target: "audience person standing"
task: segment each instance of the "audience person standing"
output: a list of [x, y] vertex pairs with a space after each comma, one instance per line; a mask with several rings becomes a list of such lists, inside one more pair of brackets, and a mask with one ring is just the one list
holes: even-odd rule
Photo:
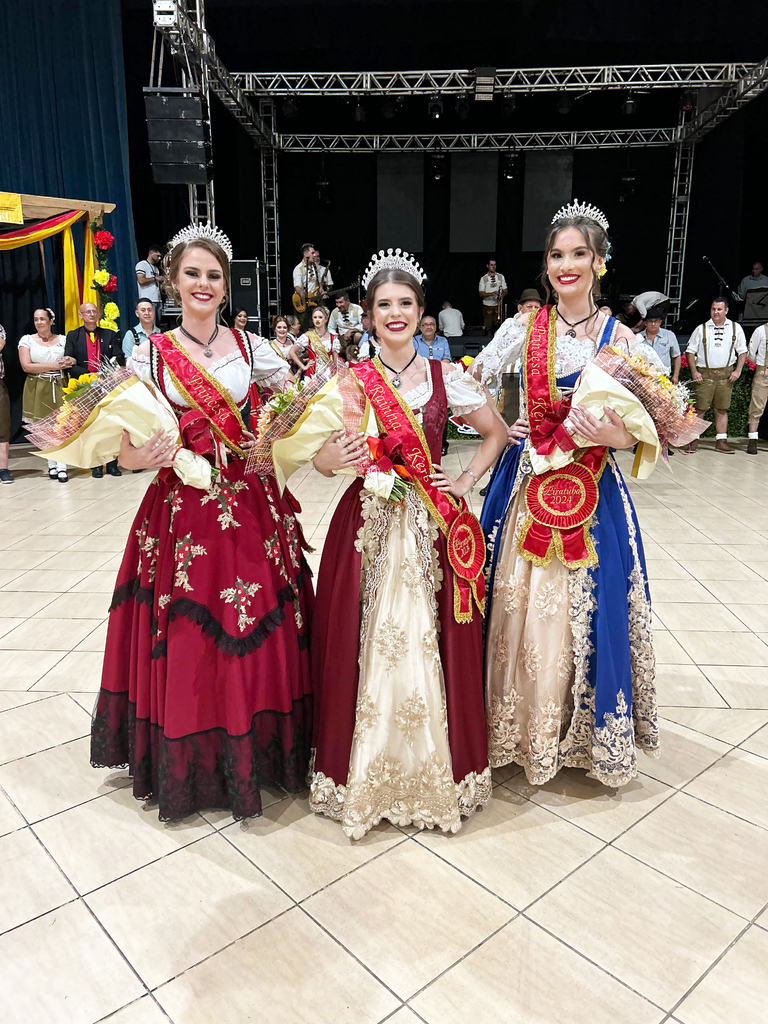
[[[35, 333], [24, 335], [18, 342], [20, 365], [27, 375], [23, 395], [23, 422], [29, 424], [37, 422], [62, 404], [64, 387], [67, 377], [67, 372], [74, 364], [75, 360], [66, 351], [66, 336], [53, 334], [54, 314], [50, 309], [41, 308], [34, 311]], [[64, 483], [68, 480], [67, 467], [64, 462], [48, 459], [48, 478]]]
[[148, 340], [151, 335], [157, 333], [157, 328], [155, 322], [155, 307], [149, 299], [138, 299], [135, 311], [138, 323], [124, 334], [122, 342], [122, 349], [126, 360], [132, 356], [134, 347]]
[[758, 429], [759, 423], [768, 402], [768, 360], [766, 350], [766, 341], [767, 329], [765, 324], [757, 327], [750, 339], [748, 357], [756, 366], [752, 384], [750, 404], [748, 414], [748, 435], [747, 454], [758, 455]]
[[679, 345], [675, 334], [670, 330], [661, 327], [662, 320], [664, 315], [660, 308], [653, 307], [646, 311], [645, 320], [645, 327], [636, 337], [653, 348], [663, 365], [666, 374], [675, 385], [678, 381], [681, 365], [681, 355]]
[[[725, 454], [733, 454], [735, 450], [727, 443], [728, 413], [731, 403], [733, 384], [740, 377], [747, 353], [746, 340], [741, 326], [727, 318], [729, 306], [727, 298], [719, 297], [711, 304], [711, 319], [696, 328], [690, 338], [686, 352], [693, 380], [696, 386], [696, 412], [702, 416], [713, 406], [715, 415], [716, 437], [715, 450]], [[688, 452], [696, 452], [698, 445], [698, 439], [689, 445]], [[734, 355], [737, 359], [734, 367]]]
[[13, 484], [13, 479], [8, 467], [9, 449], [11, 425], [10, 410], [10, 401], [4, 378], [4, 365], [2, 353], [6, 343], [6, 331], [0, 324], [0, 484]]
[[483, 324], [486, 335], [491, 335], [502, 319], [501, 314], [503, 301], [508, 292], [507, 284], [504, 275], [497, 271], [497, 262], [494, 258], [487, 263], [487, 272], [479, 281], [479, 294], [482, 300], [483, 308]]
[[739, 284], [738, 291], [740, 298], [745, 299], [748, 291], [760, 288], [768, 288], [768, 277], [764, 273], [764, 269], [763, 265], [760, 261], [756, 261], [752, 267], [751, 274], [743, 278]]
[[[98, 372], [103, 360], [114, 359], [124, 364], [123, 352], [117, 333], [98, 326], [98, 309], [93, 303], [85, 302], [79, 307], [79, 314], [83, 324], [66, 335], [65, 355], [71, 359], [69, 372], [71, 377], [78, 377], [84, 374]], [[107, 464], [107, 474], [114, 476], [122, 476], [115, 458]], [[103, 466], [92, 468], [92, 477], [103, 478]]]
[[438, 323], [439, 329], [443, 336], [450, 340], [451, 338], [460, 339], [463, 335], [465, 328], [465, 324], [463, 316], [461, 312], [453, 307], [449, 300], [443, 302], [441, 311], [438, 316]]
[[361, 320], [361, 324], [364, 330], [359, 346], [358, 357], [360, 361], [371, 358], [378, 354], [378, 346], [376, 345], [372, 321], [370, 315], [366, 312], [364, 312]]
[[135, 268], [138, 286], [138, 299], [147, 298], [152, 302], [155, 312], [155, 323], [159, 325], [162, 309], [162, 300], [160, 288], [160, 283], [163, 273], [161, 264], [162, 256], [162, 250], [156, 246], [151, 246], [148, 251], [147, 258], [137, 263]]

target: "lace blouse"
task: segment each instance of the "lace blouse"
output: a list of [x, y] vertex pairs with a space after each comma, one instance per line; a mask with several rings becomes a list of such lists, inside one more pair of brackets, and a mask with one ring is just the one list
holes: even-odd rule
[[55, 363], [63, 357], [66, 340], [66, 335], [58, 335], [54, 345], [45, 345], [40, 342], [37, 334], [26, 334], [18, 342], [19, 348], [25, 348], [29, 350], [30, 358], [33, 363]]
[[[239, 351], [232, 352], [204, 367], [230, 394], [233, 400], [239, 404], [245, 401], [252, 380], [262, 387], [274, 385], [284, 380], [290, 372], [286, 363], [274, 350], [267, 339], [247, 334], [253, 353], [253, 371], [250, 371], [247, 363]], [[136, 352], [126, 363], [141, 379], [151, 376], [150, 357]], [[186, 407], [187, 403], [174, 387], [167, 369], [163, 369], [163, 387], [170, 401], [177, 406]]]
[[[471, 414], [483, 406], [487, 401], [485, 392], [481, 385], [460, 367], [456, 367], [443, 377], [446, 390], [447, 402], [453, 414], [457, 416]], [[419, 384], [416, 388], [404, 393], [402, 397], [412, 410], [417, 411], [423, 408], [428, 402], [433, 394], [431, 375], [428, 380]]]
[[[513, 317], [504, 321], [491, 342], [478, 356], [474, 365], [482, 367], [482, 379], [485, 384], [493, 377], [509, 370], [523, 355], [528, 318], [520, 319]], [[556, 336], [555, 376], [559, 378], [580, 372], [595, 356], [598, 342], [589, 338], [577, 338], [565, 334]], [[628, 342], [623, 336], [615, 339], [614, 344], [641, 355], [659, 369], [664, 369], [652, 347], [640, 341]], [[606, 318], [603, 314], [597, 321], [595, 333], [598, 340], [602, 332]]]

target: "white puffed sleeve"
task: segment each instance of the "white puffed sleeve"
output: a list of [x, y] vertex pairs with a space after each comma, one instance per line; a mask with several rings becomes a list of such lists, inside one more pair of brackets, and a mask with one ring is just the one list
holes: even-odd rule
[[149, 356], [139, 353], [135, 349], [133, 355], [126, 360], [126, 367], [133, 372], [141, 379], [149, 379], [151, 375], [151, 365]]
[[486, 383], [493, 377], [508, 370], [522, 355], [525, 342], [526, 330], [526, 321], [513, 317], [504, 321], [492, 340], [480, 353], [473, 363], [473, 369], [480, 365], [482, 372], [482, 382]]
[[281, 383], [289, 377], [290, 369], [285, 359], [277, 354], [268, 340], [262, 337], [248, 334], [248, 339], [251, 345], [253, 354], [252, 375], [252, 380], [262, 387], [269, 387]]
[[471, 414], [483, 406], [487, 401], [486, 393], [482, 385], [464, 370], [459, 365], [443, 376], [446, 392], [447, 402], [454, 415], [459, 416]]

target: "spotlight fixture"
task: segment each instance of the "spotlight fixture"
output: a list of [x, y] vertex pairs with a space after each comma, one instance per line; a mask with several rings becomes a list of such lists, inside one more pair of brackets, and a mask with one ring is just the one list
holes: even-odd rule
[[511, 180], [517, 176], [519, 171], [519, 154], [515, 151], [510, 151], [504, 155], [502, 162], [502, 175], [507, 180]]
[[443, 113], [443, 102], [437, 97], [432, 97], [428, 103], [428, 114], [431, 119], [435, 120], [439, 120]]
[[512, 117], [515, 110], [516, 102], [514, 94], [511, 93], [504, 96], [501, 107], [501, 117], [506, 120]]
[[568, 93], [561, 93], [558, 98], [556, 108], [557, 112], [563, 115], [569, 114], [573, 107], [574, 101], [572, 96]]
[[637, 178], [636, 172], [632, 169], [628, 169], [621, 173], [619, 177], [620, 187], [619, 202], [625, 203], [635, 197]]
[[456, 99], [455, 110], [456, 114], [459, 120], [467, 120], [469, 113], [469, 103], [466, 95], [462, 94]]
[[281, 112], [284, 117], [291, 119], [297, 117], [298, 109], [296, 103], [289, 96], [281, 103]]
[[491, 102], [493, 98], [496, 79], [496, 67], [479, 67], [475, 69], [475, 78], [474, 97], [475, 101]]
[[359, 98], [357, 99], [352, 111], [353, 120], [357, 123], [361, 123], [365, 121], [366, 117], [366, 112]]
[[436, 182], [441, 180], [447, 175], [447, 159], [445, 154], [440, 153], [431, 155], [429, 166], [431, 176]]
[[622, 106], [623, 114], [626, 116], [633, 116], [637, 111], [637, 102], [635, 98], [632, 94], [629, 94], [624, 101]]
[[397, 105], [394, 99], [386, 98], [382, 101], [381, 112], [384, 118], [389, 120], [394, 119], [397, 113]]

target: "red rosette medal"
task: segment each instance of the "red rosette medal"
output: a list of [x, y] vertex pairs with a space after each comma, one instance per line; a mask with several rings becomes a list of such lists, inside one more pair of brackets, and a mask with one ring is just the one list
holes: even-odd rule
[[459, 513], [451, 524], [447, 538], [447, 553], [455, 578], [455, 611], [457, 615], [457, 621], [466, 621], [471, 615], [471, 592], [482, 611], [484, 607], [485, 595], [485, 579], [483, 573], [486, 555], [485, 539], [478, 519], [473, 513], [465, 510]]
[[529, 480], [525, 494], [526, 507], [528, 512], [519, 541], [518, 550], [523, 557], [537, 565], [548, 566], [555, 553], [568, 568], [597, 565], [597, 557], [588, 524], [596, 509], [599, 497], [598, 478], [588, 467], [580, 463], [572, 463], [560, 469], [550, 471]]

